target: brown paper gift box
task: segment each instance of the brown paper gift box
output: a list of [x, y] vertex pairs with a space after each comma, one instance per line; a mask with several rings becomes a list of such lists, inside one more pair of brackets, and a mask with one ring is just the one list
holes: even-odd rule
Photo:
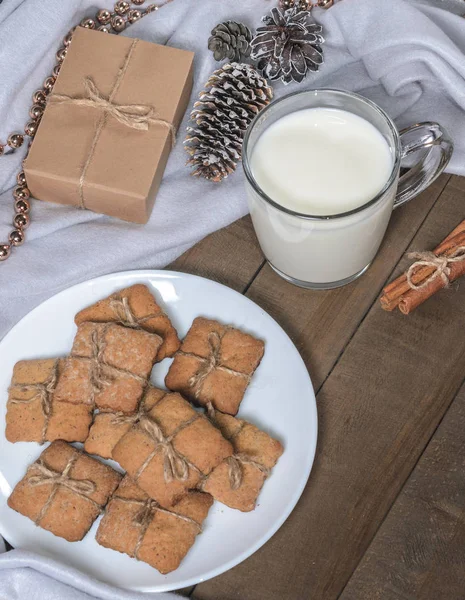
[[[153, 108], [157, 118], [172, 124], [177, 129], [185, 112], [192, 87], [193, 53], [178, 49], [77, 27], [25, 164], [25, 172], [28, 186], [34, 198], [63, 204], [72, 205], [138, 223], [144, 223], [148, 220], [173, 142], [172, 132], [166, 124], [151, 121], [147, 130], [133, 128], [120, 122], [103, 108], [57, 101], [53, 96], [68, 96], [72, 98], [88, 98], [85, 81], [90, 78], [103, 98], [112, 100], [113, 105], [140, 105]], [[118, 87], [115, 83], [123, 70]]]

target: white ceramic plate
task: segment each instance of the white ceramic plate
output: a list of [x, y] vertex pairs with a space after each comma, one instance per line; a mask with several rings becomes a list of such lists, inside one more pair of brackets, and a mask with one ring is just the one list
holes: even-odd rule
[[[108, 275], [77, 285], [54, 296], [32, 311], [13, 328], [0, 344], [0, 532], [13, 546], [51, 556], [107, 583], [135, 591], [165, 591], [185, 587], [214, 577], [240, 563], [264, 544], [279, 528], [294, 508], [306, 484], [313, 462], [317, 436], [317, 417], [315, 396], [307, 370], [297, 350], [287, 335], [271, 317], [250, 300], [225, 286], [199, 277], [166, 271], [138, 271]], [[204, 530], [178, 569], [165, 577], [148, 565], [98, 545], [95, 540], [98, 520], [81, 542], [71, 543], [35, 526], [32, 521], [10, 509], [6, 501], [16, 483], [21, 479], [30, 463], [36, 459], [44, 448], [34, 443], [8, 443], [4, 436], [6, 400], [13, 366], [18, 360], [66, 355], [70, 350], [76, 329], [72, 318], [79, 310], [119, 289], [140, 282], [148, 284], [162, 300], [181, 337], [185, 335], [195, 317], [201, 315], [234, 325], [263, 339], [266, 345], [264, 358], [253, 378], [241, 406], [239, 415], [264, 429], [282, 442], [285, 450], [271, 476], [265, 483], [255, 512], [242, 513], [215, 502], [204, 524]], [[154, 367], [152, 378], [155, 384], [163, 387], [164, 378], [171, 360], [166, 360]]]

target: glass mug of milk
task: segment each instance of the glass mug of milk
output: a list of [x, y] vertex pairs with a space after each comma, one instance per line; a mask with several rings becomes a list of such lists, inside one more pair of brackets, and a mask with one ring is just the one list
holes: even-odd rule
[[[414, 125], [399, 133], [391, 118], [374, 103], [356, 94], [337, 90], [323, 89], [295, 93], [273, 102], [258, 115], [247, 131], [244, 139], [243, 160], [250, 212], [260, 245], [271, 267], [286, 280], [306, 288], [330, 289], [349, 283], [365, 272], [376, 255], [386, 230], [393, 209], [419, 194], [440, 175], [449, 161], [453, 147], [447, 133], [436, 123], [429, 122]], [[415, 154], [416, 162], [399, 178], [401, 161]]]

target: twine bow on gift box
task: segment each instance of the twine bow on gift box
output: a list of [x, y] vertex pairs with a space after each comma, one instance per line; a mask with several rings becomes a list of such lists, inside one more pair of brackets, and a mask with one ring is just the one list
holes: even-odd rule
[[174, 125], [168, 121], [158, 117], [154, 108], [146, 105], [117, 104], [114, 99], [128, 68], [134, 51], [139, 41], [135, 39], [132, 43], [110, 93], [108, 97], [104, 96], [98, 89], [90, 77], [85, 78], [84, 83], [85, 96], [81, 97], [72, 97], [68, 95], [52, 93], [49, 98], [49, 104], [71, 104], [77, 106], [99, 109], [102, 113], [96, 127], [91, 147], [88, 154], [87, 159], [82, 167], [79, 183], [80, 208], [85, 209], [84, 184], [87, 171], [92, 161], [97, 144], [108, 117], [112, 117], [124, 126], [143, 131], [147, 131], [150, 124], [161, 125], [169, 129], [171, 136], [171, 142], [173, 147], [176, 140], [176, 131]]
[[151, 123], [164, 125], [170, 130], [173, 146], [175, 141], [175, 129], [173, 125], [167, 121], [156, 116], [156, 112], [153, 107], [147, 105], [129, 104], [117, 104], [109, 98], [105, 98], [99, 91], [97, 87], [91, 78], [87, 77], [84, 81], [85, 96], [81, 98], [74, 98], [67, 95], [53, 94], [49, 97], [52, 102], [60, 104], [64, 103], [71, 104], [78, 106], [101, 109], [108, 115], [114, 118], [123, 125], [134, 129], [147, 131]]

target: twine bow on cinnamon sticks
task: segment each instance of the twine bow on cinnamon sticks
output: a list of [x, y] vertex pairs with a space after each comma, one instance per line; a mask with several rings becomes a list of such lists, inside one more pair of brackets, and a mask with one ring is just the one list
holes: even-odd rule
[[432, 251], [409, 253], [409, 257], [416, 260], [404, 274], [396, 279], [384, 289], [380, 301], [383, 310], [391, 311], [398, 307], [403, 314], [408, 314], [439, 290], [449, 286], [449, 284], [465, 274], [465, 219]]

